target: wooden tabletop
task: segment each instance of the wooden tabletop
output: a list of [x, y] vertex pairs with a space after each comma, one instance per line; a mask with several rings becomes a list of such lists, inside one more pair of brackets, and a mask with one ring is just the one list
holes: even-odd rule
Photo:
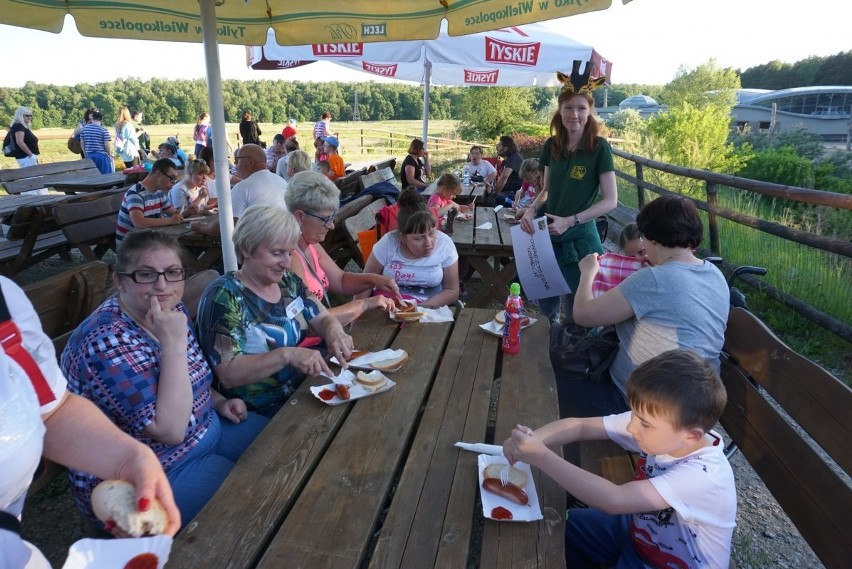
[[140, 179], [139, 175], [126, 175], [121, 172], [116, 172], [107, 174], [94, 174], [78, 177], [71, 177], [64, 179], [53, 181], [50, 185], [56, 190], [71, 194], [92, 192], [127, 185], [134, 183]]
[[518, 421], [536, 427], [558, 417], [554, 378], [546, 352], [548, 328], [541, 322], [524, 331], [520, 356], [502, 356], [497, 338], [484, 333], [478, 326], [494, 317], [494, 311], [463, 309], [453, 323], [396, 325], [383, 314], [370, 312], [351, 327], [358, 349], [403, 348], [411, 358], [401, 370], [389, 375], [397, 385], [386, 392], [338, 406], [328, 406], [311, 395], [308, 387], [328, 382], [319, 378], [308, 378], [245, 453], [213, 499], [175, 540], [168, 567], [310, 568], [467, 567], [564, 567], [563, 536], [565, 493], [538, 472], [533, 473], [545, 520], [531, 523], [499, 523], [484, 519], [479, 499], [477, 455], [454, 447], [456, 441], [501, 443]]
[[[191, 222], [184, 222], [174, 225], [159, 227], [158, 230], [177, 236], [181, 244], [194, 254], [189, 268], [199, 271], [213, 267], [222, 258], [221, 239], [218, 235], [214, 236], [197, 233], [191, 229]], [[206, 223], [217, 218], [215, 214], [203, 217], [202, 222]]]
[[69, 198], [67, 194], [53, 194], [37, 195], [18, 194], [14, 195], [4, 195], [0, 196], [0, 218], [14, 213], [19, 207], [26, 206], [52, 206]]
[[[509, 223], [505, 216], [511, 211], [503, 208], [495, 212], [493, 207], [476, 207], [474, 213], [474, 219], [467, 221], [454, 220], [452, 237], [460, 256], [464, 256], [483, 278], [485, 285], [474, 297], [466, 300], [466, 304], [476, 307], [486, 307], [491, 300], [504, 301], [508, 294], [508, 286], [515, 277], [516, 269], [510, 231], [513, 225]], [[492, 224], [489, 229], [477, 228], [487, 223]], [[488, 257], [494, 257], [492, 266], [488, 261]]]

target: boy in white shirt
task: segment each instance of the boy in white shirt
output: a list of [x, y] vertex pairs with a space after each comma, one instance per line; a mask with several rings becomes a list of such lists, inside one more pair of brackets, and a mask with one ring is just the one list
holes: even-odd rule
[[[566, 567], [597, 567], [601, 564], [622, 567], [669, 567], [726, 569], [729, 565], [731, 541], [736, 515], [736, 496], [732, 471], [724, 454], [721, 436], [711, 430], [726, 405], [726, 390], [715, 370], [695, 353], [685, 350], [671, 350], [642, 363], [627, 381], [627, 395], [631, 410], [623, 414], [581, 419], [569, 418], [551, 423], [535, 431], [518, 425], [504, 444], [504, 453], [511, 463], [521, 460], [539, 468], [590, 508], [570, 508], [566, 523]], [[582, 440], [601, 440], [609, 438], [631, 451], [640, 452], [633, 481], [619, 486], [569, 463], [547, 448]]]

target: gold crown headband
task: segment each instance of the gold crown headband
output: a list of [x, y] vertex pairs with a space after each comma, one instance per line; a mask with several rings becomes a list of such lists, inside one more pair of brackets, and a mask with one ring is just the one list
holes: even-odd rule
[[580, 75], [579, 68], [582, 62], [579, 60], [574, 60], [572, 70], [570, 77], [561, 72], [557, 72], [557, 78], [563, 85], [561, 92], [576, 93], [590, 93], [595, 89], [602, 85], [606, 82], [607, 77], [604, 76], [592, 79], [590, 77], [593, 66], [592, 59], [586, 63], [584, 73]]

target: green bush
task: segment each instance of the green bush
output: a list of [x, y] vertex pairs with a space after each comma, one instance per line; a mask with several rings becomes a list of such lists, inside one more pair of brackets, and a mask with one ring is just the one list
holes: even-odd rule
[[765, 149], [755, 154], [737, 174], [742, 177], [785, 185], [803, 187], [813, 187], [814, 179], [814, 168], [811, 160], [798, 154], [794, 147], [789, 146], [778, 149]]

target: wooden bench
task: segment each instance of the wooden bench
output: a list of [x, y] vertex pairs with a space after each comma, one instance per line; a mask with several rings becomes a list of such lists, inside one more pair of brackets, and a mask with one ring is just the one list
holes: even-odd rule
[[375, 229], [377, 225], [376, 215], [380, 209], [386, 206], [386, 201], [380, 199], [369, 204], [354, 215], [346, 219], [343, 224], [345, 228], [350, 247], [354, 252], [352, 259], [363, 269], [366, 260], [365, 255], [365, 251], [362, 249], [359, 237], [359, 233], [371, 229]]
[[341, 199], [358, 193], [361, 188], [360, 183], [361, 179], [367, 172], [367, 168], [361, 168], [361, 169], [353, 171], [338, 179], [335, 183], [340, 190]]
[[11, 276], [54, 255], [59, 254], [66, 260], [72, 260], [68, 253], [68, 242], [64, 235], [57, 227], [51, 215], [49, 206], [39, 205], [26, 205], [18, 208], [12, 216], [5, 239], [0, 240], [0, 273]]
[[[70, 246], [77, 248], [86, 260], [92, 261], [101, 259], [106, 251], [115, 249], [115, 231], [117, 217], [124, 194], [124, 189], [116, 191], [108, 190], [106, 194], [98, 193], [96, 199], [69, 200], [53, 207], [53, 218]], [[89, 199], [96, 194], [91, 194], [84, 197]]]
[[322, 243], [323, 248], [336, 263], [342, 268], [361, 251], [351, 245], [344, 222], [350, 217], [355, 215], [374, 201], [380, 200], [384, 203], [383, 198], [370, 195], [364, 195], [340, 207], [335, 218], [335, 228], [329, 231]]
[[[721, 376], [727, 390], [728, 402], [720, 423], [822, 563], [829, 568], [847, 567], [852, 554], [852, 534], [849, 530], [848, 519], [852, 509], [852, 490], [847, 482], [852, 471], [852, 390], [827, 371], [789, 348], [758, 318], [742, 308], [732, 308], [729, 316], [722, 359]], [[632, 479], [634, 457], [610, 441], [581, 442], [579, 465], [618, 484]]]
[[77, 160], [36, 165], [20, 168], [0, 170], [0, 182], [8, 194], [15, 194], [50, 187], [54, 181], [74, 179], [101, 174], [91, 159]]

